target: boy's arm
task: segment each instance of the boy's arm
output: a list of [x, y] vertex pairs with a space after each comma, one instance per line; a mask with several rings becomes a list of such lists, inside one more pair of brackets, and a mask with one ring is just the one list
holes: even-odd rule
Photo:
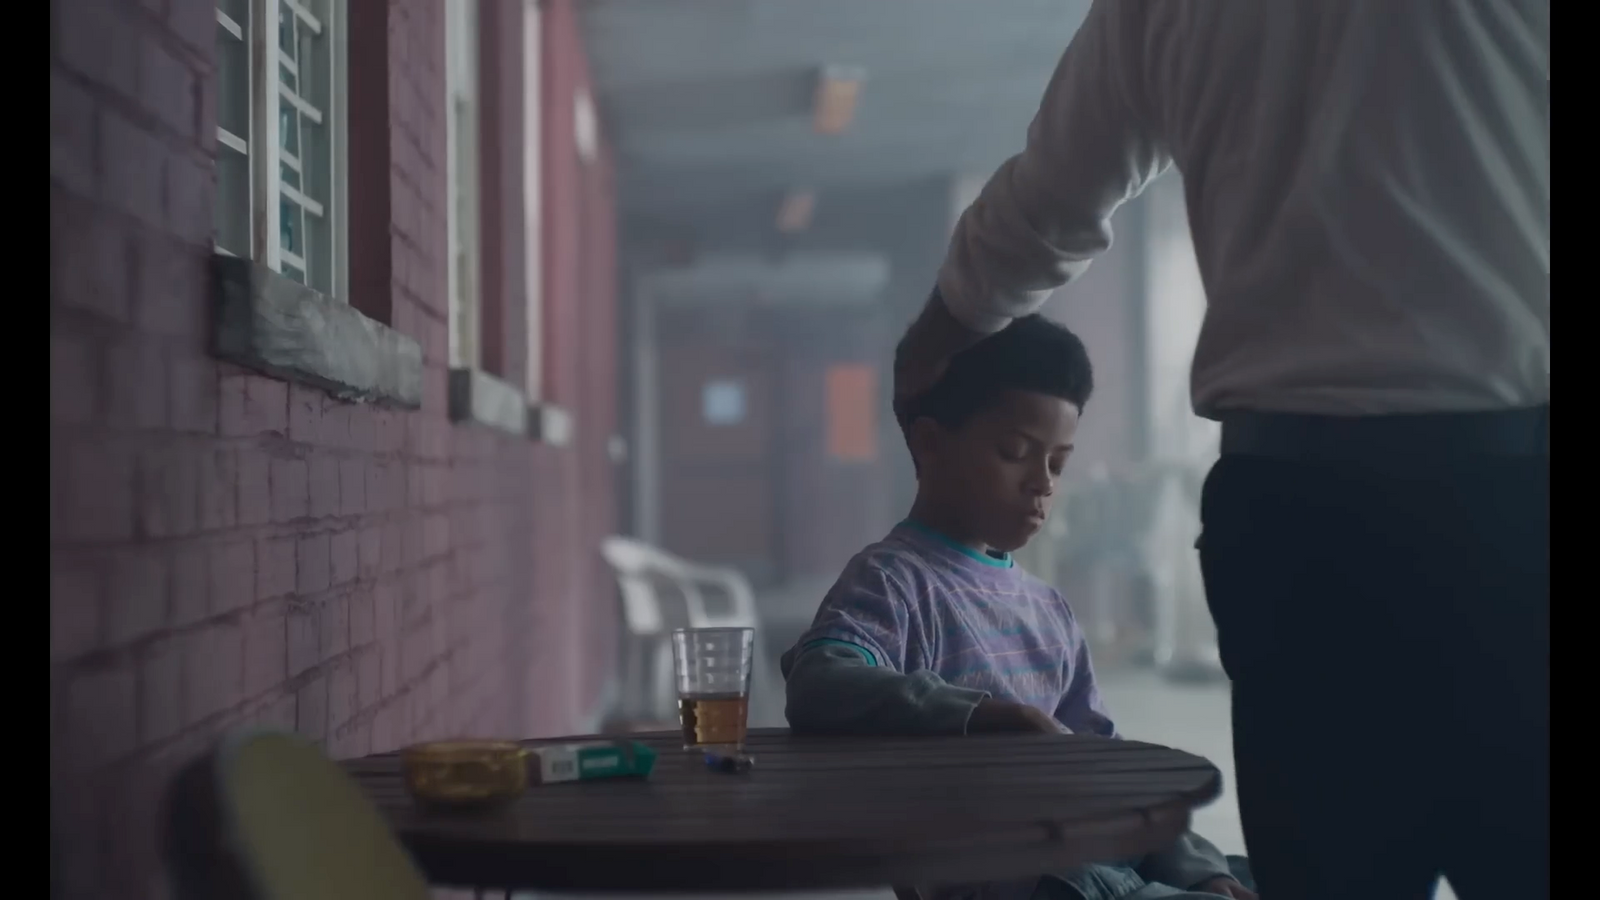
[[947, 684], [931, 671], [923, 670], [908, 675], [874, 664], [861, 649], [843, 641], [816, 641], [790, 652], [797, 654], [787, 671], [787, 718], [794, 731], [830, 733], [918, 735], [963, 734], [974, 709], [989, 694]]
[[949, 685], [925, 667], [919, 636], [923, 630], [918, 608], [904, 581], [870, 560], [852, 561], [824, 601], [811, 628], [782, 659], [787, 698], [786, 716], [795, 731], [867, 734], [962, 734], [975, 706], [988, 694]]
[[[927, 669], [907, 675], [874, 664], [865, 648], [840, 640], [821, 640], [796, 648], [788, 669], [786, 714], [793, 730], [816, 733], [923, 735], [964, 734], [978, 704], [988, 697], [987, 693], [947, 684]], [[1166, 849], [1143, 857], [1137, 869], [1145, 880], [1189, 890], [1217, 877], [1231, 877], [1228, 862], [1219, 849], [1203, 838], [1190, 832]], [[1109, 719], [1099, 712], [1097, 694], [1092, 704], [1083, 702], [1084, 715], [1076, 718], [1075, 732], [1112, 734]], [[1094, 723], [1105, 723], [1103, 732], [1093, 732]]]
[[1115, 726], [1100, 697], [1087, 642], [1073, 619], [1071, 624], [1073, 644], [1071, 678], [1067, 690], [1057, 708], [1055, 718], [1072, 733], [1097, 735], [1105, 737], [1118, 737]]
[[[974, 710], [989, 694], [947, 684], [927, 669], [907, 675], [874, 665], [859, 648], [841, 641], [824, 641], [798, 650], [789, 671], [787, 716], [793, 730], [819, 733], [944, 735], [965, 733]], [[1139, 862], [1138, 871], [1145, 880], [1189, 890], [1218, 877], [1231, 877], [1228, 862], [1220, 850], [1203, 838], [1190, 832], [1165, 850], [1147, 855]]]

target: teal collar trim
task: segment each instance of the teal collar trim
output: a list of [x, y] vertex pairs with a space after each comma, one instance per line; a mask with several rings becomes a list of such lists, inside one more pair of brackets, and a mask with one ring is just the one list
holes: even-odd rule
[[998, 568], [1012, 568], [1015, 564], [1011, 554], [1007, 553], [998, 557], [977, 551], [950, 538], [937, 530], [910, 519], [906, 519], [901, 524], [924, 534], [982, 564]]

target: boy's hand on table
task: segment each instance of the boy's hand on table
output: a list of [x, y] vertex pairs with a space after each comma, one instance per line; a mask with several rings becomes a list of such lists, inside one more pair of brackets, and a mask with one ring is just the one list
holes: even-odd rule
[[1236, 900], [1259, 900], [1258, 895], [1233, 878], [1225, 876], [1219, 876], [1196, 886], [1193, 890], [1198, 892], [1214, 894]]
[[984, 699], [974, 708], [967, 724], [967, 733], [1024, 733], [1061, 734], [1064, 730], [1052, 717], [1029, 705], [992, 699]]

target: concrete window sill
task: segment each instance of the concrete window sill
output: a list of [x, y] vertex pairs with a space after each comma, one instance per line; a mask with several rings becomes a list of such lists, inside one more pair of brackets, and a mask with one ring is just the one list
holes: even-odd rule
[[473, 423], [519, 436], [526, 436], [528, 432], [528, 410], [522, 392], [507, 382], [475, 368], [453, 368], [449, 371], [448, 398], [450, 419], [458, 423]]
[[564, 446], [569, 442], [572, 428], [570, 415], [562, 408], [549, 404], [528, 404], [522, 391], [502, 379], [474, 368], [452, 368], [449, 373], [449, 412], [451, 420], [458, 423], [472, 423], [555, 446]]
[[347, 304], [338, 302], [249, 260], [217, 254], [212, 261], [215, 300], [214, 351], [219, 358], [289, 381], [312, 385], [344, 400], [382, 403], [409, 409], [420, 408], [422, 397], [422, 352], [417, 340], [368, 318]]
[[568, 411], [553, 404], [546, 403], [529, 405], [529, 437], [535, 441], [557, 447], [565, 447], [571, 443], [574, 425], [572, 417]]

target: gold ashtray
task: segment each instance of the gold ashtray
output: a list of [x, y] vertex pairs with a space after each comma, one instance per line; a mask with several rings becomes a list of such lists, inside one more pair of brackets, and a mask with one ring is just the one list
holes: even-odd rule
[[451, 806], [488, 805], [511, 800], [521, 795], [528, 787], [527, 750], [514, 742], [457, 740], [418, 744], [404, 749], [401, 755], [406, 784], [413, 797], [424, 803]]

